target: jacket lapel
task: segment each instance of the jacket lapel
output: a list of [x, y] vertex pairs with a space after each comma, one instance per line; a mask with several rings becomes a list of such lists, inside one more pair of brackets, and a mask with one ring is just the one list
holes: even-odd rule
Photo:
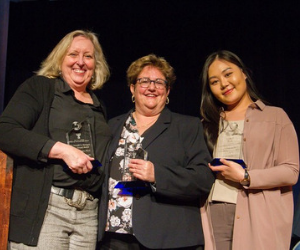
[[142, 142], [143, 148], [145, 149], [159, 136], [168, 128], [171, 121], [171, 113], [169, 109], [168, 108], [164, 108], [164, 109], [156, 122], [151, 128], [144, 133], [143, 137], [145, 137], [145, 138]]
[[109, 125], [111, 129], [113, 136], [113, 138], [110, 144], [108, 152], [109, 157], [112, 157], [116, 149], [117, 149], [121, 133], [122, 133], [123, 127], [125, 122], [132, 110], [131, 110], [126, 114], [124, 114], [114, 119], [113, 118], [113, 123], [109, 122]]
[[[145, 137], [145, 138], [142, 143], [144, 149], [145, 149], [160, 135], [167, 129], [171, 121], [171, 112], [168, 108], [164, 108], [164, 109], [155, 124], [148, 130], [144, 133], [143, 137]], [[121, 133], [123, 129], [124, 124], [129, 115], [133, 110], [130, 110], [128, 113], [120, 116], [114, 120], [114, 123], [110, 125], [113, 135], [114, 135], [110, 145], [108, 153], [110, 157], [112, 157], [118, 145]]]

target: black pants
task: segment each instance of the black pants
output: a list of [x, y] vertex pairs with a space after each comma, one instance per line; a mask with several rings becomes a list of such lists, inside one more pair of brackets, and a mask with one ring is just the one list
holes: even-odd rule
[[[137, 239], [132, 235], [126, 234], [114, 233], [106, 232], [104, 237], [97, 248], [99, 250], [150, 250], [150, 248], [148, 248], [139, 243]], [[205, 248], [202, 246], [193, 246], [191, 247], [177, 248], [173, 248], [171, 249], [182, 250], [202, 250]]]

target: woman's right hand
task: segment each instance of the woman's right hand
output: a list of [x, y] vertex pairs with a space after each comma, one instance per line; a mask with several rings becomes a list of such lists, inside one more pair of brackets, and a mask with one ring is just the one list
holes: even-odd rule
[[64, 143], [58, 142], [57, 141], [51, 149], [48, 156], [50, 158], [58, 159], [62, 159], [70, 169], [70, 170], [74, 173], [80, 174], [87, 173], [92, 170], [93, 167], [91, 161], [95, 159], [87, 155], [82, 151], [70, 145]]
[[224, 159], [220, 159], [220, 160], [223, 165], [213, 166], [210, 163], [209, 165], [210, 169], [215, 172], [220, 172], [221, 175], [226, 179], [236, 182], [240, 182], [244, 177], [245, 171], [241, 165], [233, 161], [228, 160]]

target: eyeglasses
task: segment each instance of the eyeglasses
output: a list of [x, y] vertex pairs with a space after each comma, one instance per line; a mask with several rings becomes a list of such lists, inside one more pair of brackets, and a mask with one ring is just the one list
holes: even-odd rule
[[154, 80], [151, 80], [151, 79], [147, 77], [145, 77], [137, 79], [138, 82], [142, 88], [148, 88], [151, 83], [153, 82], [155, 86], [156, 89], [162, 89], [166, 88], [167, 82], [166, 80], [158, 78]]

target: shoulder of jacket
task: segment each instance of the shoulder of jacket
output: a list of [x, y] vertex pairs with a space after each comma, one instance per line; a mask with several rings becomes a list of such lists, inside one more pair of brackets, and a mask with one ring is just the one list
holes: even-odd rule
[[193, 123], [201, 123], [200, 117], [199, 117], [188, 115], [177, 113], [171, 112], [172, 116], [172, 119], [181, 121], [182, 122], [186, 124]]
[[25, 80], [24, 84], [35, 85], [38, 87], [44, 87], [48, 85], [53, 85], [54, 87], [54, 84], [57, 79], [58, 78], [50, 78], [43, 76], [33, 75], [35, 76], [32, 76], [26, 80]]
[[288, 115], [284, 109], [280, 107], [272, 106], [266, 106], [265, 111], [264, 109], [264, 114], [270, 117], [271, 116], [275, 120], [277, 124], [281, 124], [282, 126], [287, 125], [292, 123]]
[[264, 110], [262, 111], [266, 112], [271, 113], [275, 115], [280, 115], [278, 116], [284, 115], [285, 117], [286, 113], [283, 108], [275, 106], [270, 106], [266, 105]]
[[111, 124], [113, 124], [121, 120], [127, 119], [125, 118], [128, 117], [129, 113], [125, 113], [120, 115], [119, 115], [109, 119], [108, 123]]

